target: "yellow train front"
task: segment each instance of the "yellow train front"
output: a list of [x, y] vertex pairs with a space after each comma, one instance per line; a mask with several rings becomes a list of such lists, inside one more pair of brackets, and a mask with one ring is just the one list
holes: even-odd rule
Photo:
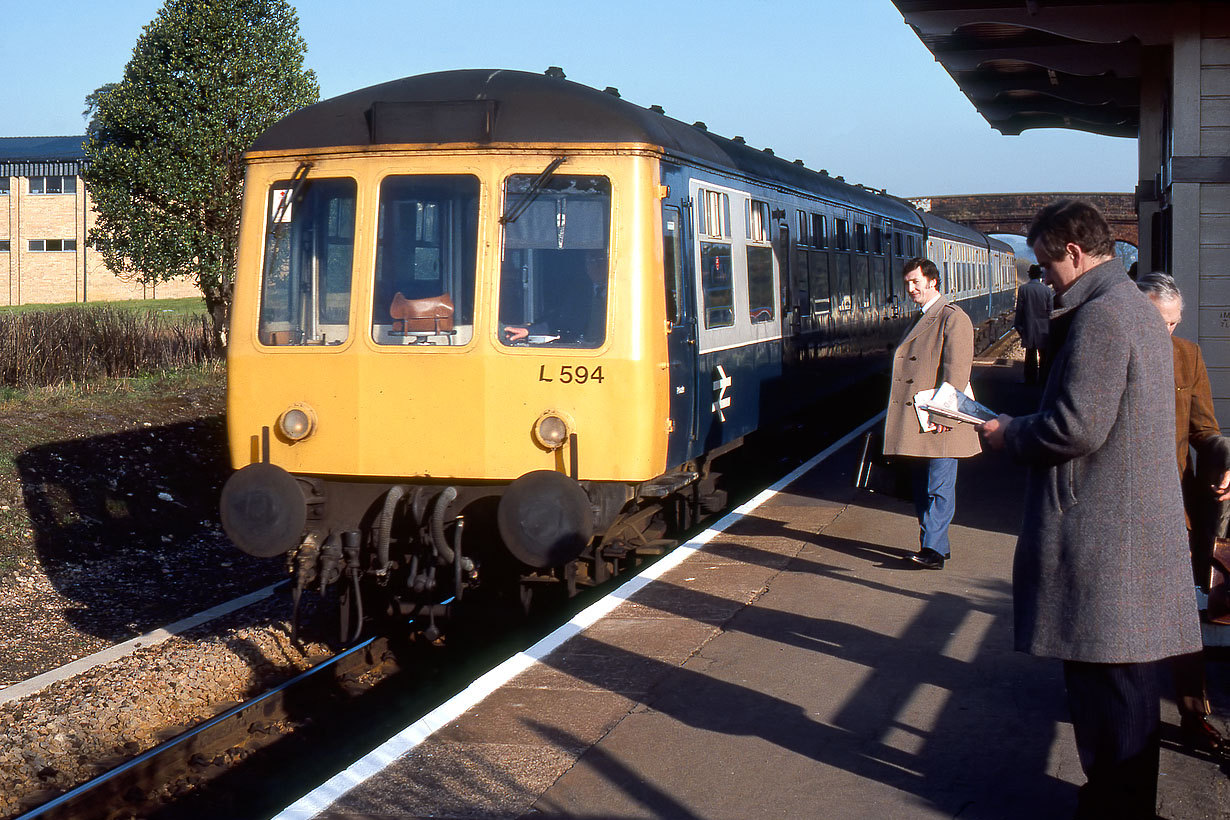
[[[575, 571], [562, 571], [588, 548], [596, 530], [627, 510], [633, 486], [664, 473], [669, 395], [660, 209], [640, 207], [659, 190], [657, 159], [647, 146], [491, 140], [495, 117], [516, 115], [484, 99], [438, 104], [399, 100], [379, 87], [305, 109], [269, 130], [250, 151], [228, 356], [228, 430], [235, 474], [224, 490], [222, 513], [227, 532], [241, 549], [265, 557], [292, 551], [300, 587], [341, 585], [353, 619], [371, 583], [387, 587], [381, 608], [429, 615], [492, 572], [506, 578], [575, 580]], [[609, 562], [590, 558], [584, 577], [601, 579]], [[655, 531], [641, 526], [630, 547], [649, 547]], [[516, 561], [492, 552], [492, 543], [502, 544]], [[644, 279], [647, 271], [658, 271], [656, 289]]]

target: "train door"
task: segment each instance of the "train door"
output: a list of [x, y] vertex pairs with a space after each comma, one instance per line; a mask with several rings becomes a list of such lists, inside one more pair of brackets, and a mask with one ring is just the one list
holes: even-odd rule
[[670, 368], [670, 409], [671, 425], [668, 437], [668, 466], [678, 465], [695, 454], [698, 390], [696, 367], [697, 344], [690, 277], [684, 273], [692, 268], [688, 260], [689, 246], [685, 234], [685, 227], [689, 222], [681, 205], [686, 197], [686, 189], [681, 175], [671, 175], [667, 190], [682, 194], [673, 202], [667, 200], [662, 206], [662, 233], [667, 320], [669, 324], [668, 345]]

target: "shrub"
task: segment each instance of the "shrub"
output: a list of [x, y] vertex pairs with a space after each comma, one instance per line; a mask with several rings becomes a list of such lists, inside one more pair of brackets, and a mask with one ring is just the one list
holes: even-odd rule
[[0, 385], [15, 388], [26, 388], [87, 381], [101, 377], [131, 377], [156, 371], [200, 364], [215, 358], [207, 318], [200, 316], [168, 319], [102, 306], [88, 306], [72, 309], [46, 310], [0, 315]]

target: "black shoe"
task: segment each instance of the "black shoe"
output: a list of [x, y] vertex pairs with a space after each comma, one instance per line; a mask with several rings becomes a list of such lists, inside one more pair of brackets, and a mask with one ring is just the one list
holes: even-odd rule
[[1228, 751], [1224, 736], [1204, 718], [1194, 715], [1187, 715], [1182, 717], [1180, 727], [1185, 744], [1191, 748], [1215, 753]]
[[943, 569], [946, 561], [946, 557], [929, 548], [921, 548], [918, 552], [911, 555], [911, 560], [927, 569], [939, 570]]

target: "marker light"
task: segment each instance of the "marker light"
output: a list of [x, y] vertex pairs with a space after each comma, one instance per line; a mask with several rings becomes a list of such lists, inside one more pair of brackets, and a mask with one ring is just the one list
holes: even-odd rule
[[567, 440], [569, 432], [569, 425], [564, 419], [549, 411], [540, 416], [534, 427], [534, 437], [539, 444], [549, 450], [559, 449]]
[[285, 437], [293, 442], [301, 441], [311, 435], [315, 430], [316, 425], [314, 413], [308, 407], [298, 406], [287, 409], [278, 420], [278, 429]]

